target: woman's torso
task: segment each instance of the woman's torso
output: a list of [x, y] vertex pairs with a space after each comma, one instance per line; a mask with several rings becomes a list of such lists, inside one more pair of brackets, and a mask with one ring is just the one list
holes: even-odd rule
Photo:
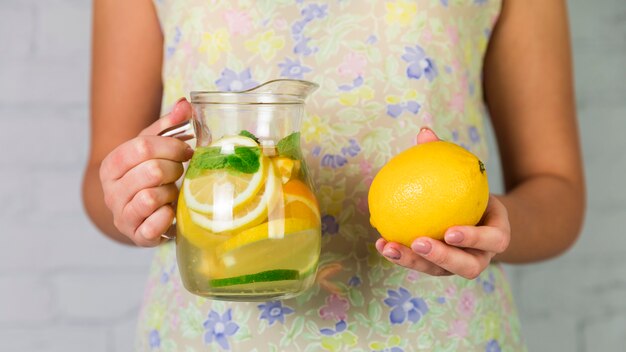
[[482, 157], [487, 156], [482, 123], [485, 112], [481, 86], [482, 62], [488, 39], [499, 12], [500, 2], [491, 0], [331, 1], [275, 0], [253, 1], [155, 0], [164, 33], [164, 109], [193, 90], [241, 90], [278, 77], [304, 79], [320, 83], [320, 88], [307, 102], [307, 118], [302, 125], [303, 149], [322, 209], [323, 245], [317, 286], [295, 299], [262, 303], [240, 303], [213, 301], [193, 296], [182, 288], [177, 270], [173, 242], [161, 247], [154, 258], [140, 322], [138, 340], [140, 350], [198, 350], [355, 351], [468, 350], [493, 351], [522, 349], [517, 318], [506, 278], [499, 266], [491, 265], [476, 281], [455, 277], [435, 278], [396, 266], [379, 256], [372, 244], [378, 236], [368, 223], [367, 190], [374, 175], [391, 156], [413, 145], [420, 126], [430, 126], [444, 139], [455, 141]]

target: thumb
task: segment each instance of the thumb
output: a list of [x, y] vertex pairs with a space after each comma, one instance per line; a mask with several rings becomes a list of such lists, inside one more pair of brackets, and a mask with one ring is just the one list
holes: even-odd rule
[[176, 102], [171, 112], [161, 117], [156, 121], [141, 132], [140, 135], [157, 135], [162, 131], [170, 127], [183, 122], [191, 118], [191, 104], [183, 97]]
[[427, 127], [422, 127], [416, 137], [416, 143], [417, 145], [430, 142], [438, 141], [440, 140], [433, 130]]

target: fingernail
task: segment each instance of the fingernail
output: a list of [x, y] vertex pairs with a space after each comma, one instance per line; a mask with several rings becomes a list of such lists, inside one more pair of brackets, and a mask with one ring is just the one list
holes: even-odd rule
[[426, 133], [427, 134], [434, 135], [434, 134], [433, 130], [428, 127], [422, 127], [419, 132], [418, 134]]
[[400, 252], [392, 248], [388, 248], [383, 251], [383, 255], [388, 258], [391, 259], [395, 260], [399, 259], [401, 255]]
[[184, 101], [186, 101], [186, 99], [185, 97], [181, 97], [181, 98], [177, 100], [172, 111], [172, 114], [175, 114], [180, 107], [181, 103]]
[[464, 237], [465, 236], [461, 233], [457, 232], [453, 232], [445, 235], [445, 240], [447, 243], [454, 244], [460, 243], [463, 241]]
[[413, 242], [411, 246], [412, 250], [416, 253], [423, 255], [428, 254], [431, 250], [432, 247], [430, 243], [426, 241], [420, 240], [416, 240], [418, 241]]
[[185, 154], [187, 158], [188, 159], [192, 157], [194, 153], [193, 147], [192, 149], [189, 145], [185, 150]]

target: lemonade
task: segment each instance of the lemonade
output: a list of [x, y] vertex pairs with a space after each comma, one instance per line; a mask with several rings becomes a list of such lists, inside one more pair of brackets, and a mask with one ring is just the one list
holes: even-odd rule
[[248, 131], [241, 131], [240, 135], [226, 136], [205, 147], [197, 148], [186, 172], [178, 199], [177, 216], [177, 257], [184, 285], [191, 292], [202, 296], [230, 300], [261, 300], [290, 297], [313, 284], [320, 252], [321, 230], [319, 206], [308, 181], [308, 176], [299, 152], [299, 132], [292, 133], [275, 144], [271, 141], [260, 141]]

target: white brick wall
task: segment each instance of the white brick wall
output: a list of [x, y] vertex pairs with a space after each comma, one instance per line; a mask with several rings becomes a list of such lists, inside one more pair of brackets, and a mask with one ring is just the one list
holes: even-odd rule
[[[0, 0], [0, 149], [3, 153], [0, 163], [0, 221], [3, 239], [0, 249], [0, 351], [131, 352], [135, 322], [151, 252], [116, 245], [99, 235], [82, 213], [79, 189], [88, 144], [88, 79], [91, 17], [89, 0]], [[626, 190], [623, 186], [626, 169], [626, 64], [626, 3], [622, 0], [602, 1], [570, 0], [572, 31], [574, 42], [577, 98], [589, 191], [589, 208], [583, 236], [575, 248], [564, 256], [553, 261], [509, 269], [530, 351], [622, 351], [626, 345], [626, 234], [623, 230], [626, 216]], [[492, 179], [500, 175], [493, 161], [489, 166]]]

